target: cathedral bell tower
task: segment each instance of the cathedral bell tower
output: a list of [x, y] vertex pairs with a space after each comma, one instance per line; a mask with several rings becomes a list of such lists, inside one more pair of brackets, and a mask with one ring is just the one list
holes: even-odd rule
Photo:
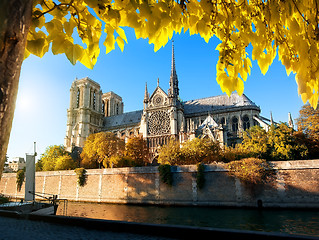
[[70, 91], [70, 107], [67, 111], [67, 127], [65, 141], [64, 145], [65, 145], [67, 151], [72, 151], [73, 146], [79, 147], [83, 147], [85, 139], [91, 134], [95, 133], [100, 131], [103, 123], [103, 119], [104, 111], [102, 101], [102, 92], [100, 89], [100, 85], [87, 77], [82, 79], [76, 79], [72, 84]]

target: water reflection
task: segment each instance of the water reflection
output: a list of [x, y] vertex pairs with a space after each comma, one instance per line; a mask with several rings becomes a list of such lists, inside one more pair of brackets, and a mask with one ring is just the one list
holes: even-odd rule
[[[235, 229], [275, 232], [281, 232], [295, 234], [303, 234], [315, 236], [319, 236], [319, 210], [268, 210], [246, 209], [235, 209], [191, 207], [170, 207], [148, 206], [125, 205], [109, 204], [96, 204], [69, 202], [67, 212], [69, 216], [74, 216], [103, 219], [124, 221], [139, 222], [162, 224], [187, 225], [194, 226]], [[57, 214], [62, 214], [62, 208], [60, 208]]]

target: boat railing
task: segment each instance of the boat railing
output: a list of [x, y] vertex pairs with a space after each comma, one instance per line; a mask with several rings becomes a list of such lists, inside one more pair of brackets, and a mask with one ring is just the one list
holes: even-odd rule
[[58, 198], [58, 195], [50, 194], [49, 193], [33, 192], [30, 191], [28, 192], [38, 197], [40, 197], [43, 199], [39, 199], [39, 201], [44, 202], [48, 201], [50, 203], [54, 205], [59, 205], [61, 208], [63, 204], [62, 215], [66, 216], [67, 214], [68, 200], [66, 199], [62, 199]]

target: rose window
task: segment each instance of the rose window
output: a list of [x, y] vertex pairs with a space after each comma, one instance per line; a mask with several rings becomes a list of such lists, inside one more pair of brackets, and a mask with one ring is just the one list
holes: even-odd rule
[[156, 111], [151, 114], [149, 118], [149, 126], [148, 130], [149, 134], [154, 135], [169, 134], [170, 132], [170, 120], [169, 115], [167, 112], [163, 111]]

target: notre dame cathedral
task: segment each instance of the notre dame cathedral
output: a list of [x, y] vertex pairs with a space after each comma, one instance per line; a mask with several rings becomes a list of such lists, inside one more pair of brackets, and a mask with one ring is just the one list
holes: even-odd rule
[[223, 95], [210, 97], [182, 102], [179, 98], [179, 83], [175, 67], [174, 44], [172, 47], [172, 56], [171, 73], [169, 83], [169, 89], [166, 93], [158, 84], [151, 96], [148, 92], [147, 85], [145, 86], [144, 105], [143, 110], [124, 113], [122, 97], [113, 92], [102, 93], [98, 83], [87, 77], [82, 79], [76, 79], [72, 84], [70, 91], [70, 107], [67, 111], [67, 127], [65, 141], [65, 146], [69, 152], [74, 147], [83, 147], [86, 139], [90, 134], [105, 131], [113, 132], [120, 138], [126, 139], [132, 136], [142, 136], [146, 140], [151, 152], [154, 153], [158, 147], [166, 143], [172, 138], [183, 142], [197, 137], [204, 138], [209, 138], [220, 143], [222, 145], [234, 145], [241, 141], [241, 132], [257, 124], [267, 128], [269, 120], [260, 116], [260, 108], [245, 95], [240, 96], [234, 92], [231, 96]]

